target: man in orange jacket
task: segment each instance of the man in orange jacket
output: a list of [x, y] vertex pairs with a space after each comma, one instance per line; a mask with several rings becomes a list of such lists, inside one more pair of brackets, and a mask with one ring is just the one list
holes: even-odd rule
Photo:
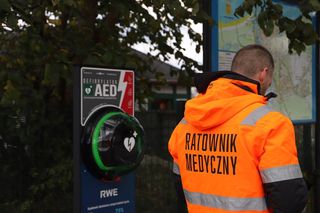
[[287, 117], [267, 106], [267, 101], [276, 95], [272, 94], [265, 95], [266, 91], [271, 84], [274, 67], [273, 57], [267, 49], [259, 45], [248, 45], [238, 51], [233, 60], [231, 71], [210, 72], [196, 75], [194, 81], [200, 95], [186, 102], [184, 117], [176, 127], [171, 136], [168, 147], [173, 159], [173, 169], [180, 194], [184, 194], [189, 213], [204, 213], [208, 212], [223, 213], [227, 212], [248, 213], [301, 213], [307, 201], [307, 189], [300, 169], [295, 142], [294, 128], [291, 122]]

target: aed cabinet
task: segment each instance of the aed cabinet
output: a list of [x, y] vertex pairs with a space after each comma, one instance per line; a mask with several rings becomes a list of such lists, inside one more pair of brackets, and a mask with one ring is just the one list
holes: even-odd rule
[[107, 212], [130, 213], [135, 213], [135, 170], [139, 165], [143, 158], [145, 145], [144, 138], [144, 131], [142, 126], [134, 116], [134, 71], [125, 69], [114, 69], [89, 66], [76, 66], [74, 70], [74, 80], [73, 135], [74, 181], [74, 213], [102, 213]]

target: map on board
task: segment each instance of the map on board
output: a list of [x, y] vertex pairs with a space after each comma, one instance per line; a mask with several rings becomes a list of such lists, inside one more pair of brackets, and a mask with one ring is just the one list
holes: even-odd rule
[[[314, 120], [314, 103], [312, 78], [313, 70], [313, 59], [312, 61], [313, 52], [312, 47], [308, 46], [306, 51], [300, 55], [295, 54], [289, 55], [288, 50], [288, 40], [285, 34], [280, 34], [276, 27], [272, 36], [266, 37], [260, 29], [255, 15], [238, 18], [233, 15], [235, 10], [243, 1], [241, 0], [220, 0], [219, 3], [219, 54], [219, 70], [230, 70], [232, 58], [237, 50], [246, 45], [251, 44], [260, 44], [269, 49], [273, 56], [275, 61], [275, 70], [272, 85], [268, 92], [274, 92], [279, 96], [269, 101], [270, 106], [276, 110], [280, 111], [286, 115], [292, 120], [297, 122], [306, 121]], [[284, 15], [290, 18], [295, 18], [299, 15], [299, 11], [295, 6], [283, 5]]]

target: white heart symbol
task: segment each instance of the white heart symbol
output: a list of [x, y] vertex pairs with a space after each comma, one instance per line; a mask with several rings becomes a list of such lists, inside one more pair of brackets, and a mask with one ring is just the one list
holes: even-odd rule
[[128, 138], [127, 136], [124, 140], [124, 145], [126, 149], [130, 152], [131, 152], [135, 145], [135, 139], [134, 137]]
[[85, 91], [87, 95], [90, 94], [91, 90], [91, 88], [85, 88]]

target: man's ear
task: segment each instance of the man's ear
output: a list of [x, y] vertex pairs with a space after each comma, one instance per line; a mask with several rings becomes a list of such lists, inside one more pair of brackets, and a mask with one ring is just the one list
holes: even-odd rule
[[259, 81], [261, 85], [265, 80], [268, 74], [268, 68], [266, 67], [262, 69], [259, 73]]

